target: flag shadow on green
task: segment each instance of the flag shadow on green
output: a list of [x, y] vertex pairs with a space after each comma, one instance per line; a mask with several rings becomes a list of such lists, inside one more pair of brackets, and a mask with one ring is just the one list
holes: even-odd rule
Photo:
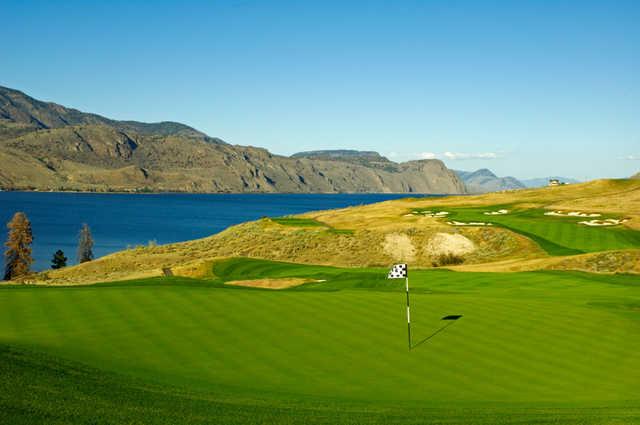
[[460, 315], [447, 315], [440, 320], [448, 322], [442, 326], [430, 335], [410, 347], [413, 349], [427, 342], [438, 334], [440, 333], [453, 324], [458, 320], [464, 316]]

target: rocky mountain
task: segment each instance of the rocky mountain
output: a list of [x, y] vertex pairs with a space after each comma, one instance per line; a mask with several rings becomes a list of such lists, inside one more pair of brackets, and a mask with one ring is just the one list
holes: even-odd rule
[[637, 173], [630, 177], [632, 179], [640, 179], [640, 172]]
[[11, 135], [24, 134], [36, 130], [57, 128], [78, 125], [104, 125], [116, 128], [122, 131], [127, 131], [145, 135], [179, 135], [207, 139], [206, 135], [184, 124], [173, 122], [145, 123], [134, 121], [116, 121], [94, 114], [86, 113], [49, 102], [43, 102], [32, 98], [19, 91], [0, 86], [0, 137], [5, 138]]
[[537, 178], [521, 180], [524, 185], [529, 188], [534, 188], [543, 187], [548, 185], [551, 179], [556, 179], [563, 183], [567, 183], [571, 184], [580, 183], [580, 181], [572, 178], [555, 176], [551, 176], [547, 177]]
[[391, 161], [377, 152], [371, 151], [345, 150], [317, 150], [315, 151], [300, 152], [292, 155], [291, 158], [304, 158], [328, 161], [339, 161], [363, 165], [368, 167], [381, 169], [389, 171], [400, 171], [399, 164]]
[[482, 193], [525, 188], [525, 185], [515, 178], [513, 177], [497, 177], [494, 173], [487, 169], [481, 169], [471, 172], [455, 170], [455, 172], [463, 181], [469, 193]]
[[412, 161], [399, 164], [373, 153], [337, 157], [330, 155], [286, 157], [272, 154], [263, 148], [230, 145], [183, 124], [173, 122], [147, 123], [132, 121], [119, 121], [34, 99], [19, 91], [0, 87], [0, 189], [111, 191], [252, 192], [379, 192], [436, 193], [465, 193], [465, 187], [458, 177], [439, 160]]
[[291, 157], [296, 158], [330, 159], [337, 160], [349, 160], [363, 158], [388, 162], [390, 161], [375, 151], [363, 151], [343, 149], [341, 150], [318, 150], [301, 152], [291, 155]]

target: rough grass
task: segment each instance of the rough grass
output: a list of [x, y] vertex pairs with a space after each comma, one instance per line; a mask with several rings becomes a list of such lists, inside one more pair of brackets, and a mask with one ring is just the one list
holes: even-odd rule
[[[386, 277], [386, 269], [349, 269], [236, 259], [213, 263], [212, 280], [162, 278], [80, 287], [8, 287], [0, 289], [0, 344], [11, 347], [0, 350], [0, 402], [3, 423], [56, 422], [247, 423], [585, 423], [634, 423], [640, 420], [640, 319], [637, 308], [640, 302], [640, 288], [634, 275], [605, 276], [571, 272], [495, 273], [464, 273], [410, 270], [414, 347], [407, 351], [403, 285]], [[222, 282], [239, 279], [309, 278], [327, 281], [279, 291], [226, 287]], [[454, 314], [463, 315], [457, 322], [445, 322], [440, 318]]]

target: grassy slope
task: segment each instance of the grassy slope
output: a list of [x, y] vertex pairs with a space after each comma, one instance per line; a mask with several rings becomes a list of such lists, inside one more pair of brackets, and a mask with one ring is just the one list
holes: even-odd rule
[[599, 424], [605, 419], [611, 424], [628, 424], [640, 418], [640, 411], [637, 407], [573, 408], [552, 407], [531, 409], [524, 407], [436, 408], [378, 407], [370, 405], [323, 402], [292, 403], [288, 401], [238, 400], [232, 401], [218, 398], [213, 395], [190, 392], [183, 389], [153, 384], [39, 353], [0, 346], [0, 422], [14, 425], [40, 423], [57, 424], [88, 423], [148, 423], [159, 424], [202, 423], [245, 424], [251, 423], [358, 424], [419, 424], [468, 423], [489, 425], [526, 423]]
[[[385, 279], [384, 269], [354, 270], [241, 259], [218, 263], [213, 270], [219, 279], [207, 281], [172, 278], [68, 288], [9, 287], [0, 289], [0, 343], [44, 352], [109, 372], [118, 371], [134, 378], [97, 376], [97, 387], [114, 388], [114, 394], [99, 389], [89, 397], [106, 398], [107, 405], [135, 388], [140, 407], [125, 405], [121, 412], [114, 413], [161, 420], [154, 413], [162, 412], [165, 404], [194, 406], [194, 414], [233, 415], [235, 407], [219, 407], [218, 402], [261, 407], [254, 421], [314, 419], [323, 422], [407, 422], [410, 417], [454, 422], [495, 423], [535, 422], [586, 423], [631, 423], [640, 416], [640, 289], [634, 276], [601, 276], [570, 272], [541, 272], [510, 274], [459, 273], [443, 271], [418, 271], [411, 274], [414, 339], [414, 350], [406, 349], [402, 284]], [[33, 389], [30, 376], [39, 373], [39, 367], [20, 367], [5, 350], [3, 366], [13, 378], [0, 393], [0, 401], [19, 417], [16, 405], [24, 394], [39, 394], [32, 402], [36, 409], [63, 410], [79, 402], [79, 389], [57, 407], [50, 401], [68, 385], [44, 370], [46, 384]], [[311, 277], [328, 281], [279, 292], [223, 287], [222, 280], [270, 277]], [[70, 388], [81, 388], [94, 374], [70, 373]], [[461, 313], [463, 317], [443, 330], [442, 316]], [[169, 387], [189, 387], [193, 393], [183, 395]], [[136, 385], [127, 379], [140, 379], [152, 388]], [[187, 410], [177, 410], [177, 416], [186, 421]], [[25, 361], [48, 363], [28, 356]], [[324, 413], [315, 410], [320, 405], [328, 408]]]

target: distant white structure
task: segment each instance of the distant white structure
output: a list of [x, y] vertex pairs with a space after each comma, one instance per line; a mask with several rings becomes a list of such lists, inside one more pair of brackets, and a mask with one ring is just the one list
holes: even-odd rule
[[551, 179], [550, 178], [548, 186], [558, 186], [562, 184], [559, 179]]

